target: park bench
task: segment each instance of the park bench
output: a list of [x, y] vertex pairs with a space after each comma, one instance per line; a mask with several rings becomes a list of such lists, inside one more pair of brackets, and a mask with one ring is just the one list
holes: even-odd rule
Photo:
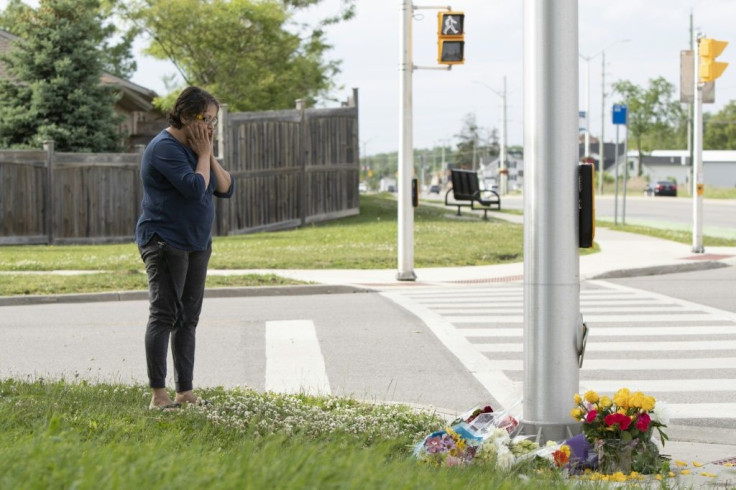
[[[461, 216], [461, 207], [468, 207], [474, 210], [483, 210], [484, 214], [483, 219], [487, 220], [487, 211], [493, 209], [500, 210], [501, 206], [501, 202], [499, 194], [492, 190], [480, 189], [478, 175], [475, 171], [458, 169], [451, 169], [451, 176], [452, 188], [447, 191], [445, 198], [445, 205], [450, 206], [457, 206], [457, 215]], [[450, 192], [452, 194], [454, 203], [449, 201]]]

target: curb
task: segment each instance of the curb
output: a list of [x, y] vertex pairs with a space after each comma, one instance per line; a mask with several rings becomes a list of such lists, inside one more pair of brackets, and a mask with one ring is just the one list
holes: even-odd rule
[[[346, 285], [299, 285], [295, 286], [259, 286], [249, 287], [215, 288], [205, 290], [205, 298], [259, 297], [266, 296], [285, 296], [335, 294], [368, 293], [376, 292], [370, 289]], [[71, 303], [80, 303], [148, 300], [148, 291], [123, 291], [118, 292], [72, 294], [27, 296], [10, 296], [0, 297], [0, 306], [14, 306]]]
[[676, 273], [709, 270], [723, 268], [731, 265], [720, 261], [704, 261], [702, 262], [696, 262], [680, 264], [618, 270], [614, 270], [593, 276], [591, 279], [609, 279], [635, 277], [670, 274]]

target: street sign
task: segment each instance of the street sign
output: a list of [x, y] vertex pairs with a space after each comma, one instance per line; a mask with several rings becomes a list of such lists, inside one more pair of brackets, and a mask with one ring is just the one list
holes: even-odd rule
[[614, 125], [627, 125], [627, 106], [622, 104], [614, 104], [612, 112], [612, 121]]

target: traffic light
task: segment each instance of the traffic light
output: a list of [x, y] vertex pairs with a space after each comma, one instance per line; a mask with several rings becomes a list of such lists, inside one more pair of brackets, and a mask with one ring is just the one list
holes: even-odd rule
[[713, 82], [722, 75], [728, 64], [724, 62], [717, 62], [716, 59], [723, 51], [729, 42], [712, 39], [702, 38], [699, 41], [699, 76], [701, 82]]
[[464, 13], [453, 11], [442, 11], [438, 13], [438, 63], [447, 65], [464, 64]]

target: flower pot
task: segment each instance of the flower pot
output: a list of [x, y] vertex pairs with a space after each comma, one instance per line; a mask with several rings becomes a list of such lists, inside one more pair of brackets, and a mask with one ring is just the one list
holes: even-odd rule
[[629, 474], [632, 469], [632, 451], [633, 447], [631, 442], [626, 442], [619, 439], [596, 439], [595, 444], [595, 450], [598, 456], [598, 472], [605, 474], [612, 474], [618, 472]]

